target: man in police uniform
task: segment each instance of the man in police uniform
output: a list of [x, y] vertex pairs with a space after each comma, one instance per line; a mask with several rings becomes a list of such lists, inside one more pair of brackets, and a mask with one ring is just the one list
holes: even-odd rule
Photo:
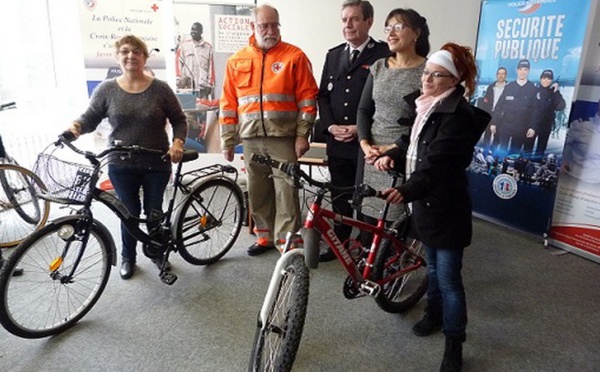
[[508, 150], [508, 154], [516, 154], [521, 153], [526, 156], [530, 156], [533, 149], [533, 141], [530, 139], [535, 138], [535, 117], [538, 102], [537, 97], [538, 88], [532, 82], [528, 80], [528, 76], [530, 69], [530, 63], [528, 59], [524, 59], [519, 61], [517, 68], [517, 80], [509, 83], [505, 88], [496, 105], [494, 112], [494, 120], [491, 125], [491, 131], [499, 136], [499, 150]]
[[[507, 83], [507, 71], [505, 67], [498, 67], [496, 74], [496, 80], [488, 86], [485, 92], [484, 97], [479, 101], [477, 106], [481, 108], [492, 115], [492, 124], [494, 119], [494, 111], [497, 103]], [[481, 145], [490, 150], [494, 151], [498, 143], [498, 136], [491, 131], [491, 125], [486, 128], [481, 140]]]
[[[346, 42], [329, 50], [327, 54], [320, 83], [318, 101], [320, 120], [318, 130], [326, 135], [328, 164], [332, 183], [341, 187], [354, 185], [356, 177], [360, 147], [357, 140], [356, 119], [356, 112], [363, 88], [369, 73], [369, 68], [376, 60], [387, 56], [391, 53], [386, 43], [374, 40], [368, 33], [374, 21], [374, 10], [369, 1], [355, 0], [347, 0], [342, 5], [342, 16], [343, 34]], [[352, 216], [353, 210], [349, 201], [350, 195], [337, 196], [334, 192], [332, 196], [334, 210], [347, 216]], [[342, 242], [350, 237], [352, 227], [336, 224], [335, 231]], [[336, 258], [329, 249], [320, 254], [321, 261], [328, 261]]]

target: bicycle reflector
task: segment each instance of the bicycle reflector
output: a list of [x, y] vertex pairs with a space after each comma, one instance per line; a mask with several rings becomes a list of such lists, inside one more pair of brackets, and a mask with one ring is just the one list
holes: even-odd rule
[[63, 261], [63, 258], [59, 256], [60, 257], [55, 258], [50, 264], [49, 268], [51, 272], [55, 272], [61, 265]]
[[208, 221], [208, 216], [206, 215], [204, 215], [200, 217], [200, 225], [203, 227], [205, 227]]

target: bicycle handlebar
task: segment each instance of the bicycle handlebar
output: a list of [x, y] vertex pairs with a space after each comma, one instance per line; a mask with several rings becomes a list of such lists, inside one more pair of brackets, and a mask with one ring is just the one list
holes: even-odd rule
[[97, 154], [93, 153], [93, 152], [81, 150], [72, 144], [75, 139], [75, 135], [70, 131], [67, 130], [60, 134], [57, 141], [55, 143], [56, 146], [63, 144], [65, 145], [75, 152], [84, 156], [93, 163], [97, 162], [97, 159], [103, 158], [109, 154], [114, 152], [137, 153], [143, 153], [167, 156], [167, 155], [164, 151], [155, 149], [147, 148], [137, 145], [130, 145], [126, 146], [115, 143], [110, 147]]
[[362, 197], [382, 197], [380, 191], [378, 191], [366, 184], [344, 187], [339, 187], [327, 182], [321, 182], [314, 179], [301, 169], [299, 163], [290, 163], [278, 161], [270, 157], [257, 154], [252, 154], [251, 159], [252, 161], [272, 167], [281, 171], [292, 177], [295, 185], [300, 185], [300, 180], [302, 179], [312, 186], [330, 191], [334, 191], [341, 194], [348, 193], [356, 193]]

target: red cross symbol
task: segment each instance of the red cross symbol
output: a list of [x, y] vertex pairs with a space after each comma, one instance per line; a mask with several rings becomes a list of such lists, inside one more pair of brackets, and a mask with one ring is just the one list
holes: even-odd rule
[[154, 3], [151, 7], [151, 10], [152, 8], [155, 13], [159, 8], [156, 4], [155, 5]]

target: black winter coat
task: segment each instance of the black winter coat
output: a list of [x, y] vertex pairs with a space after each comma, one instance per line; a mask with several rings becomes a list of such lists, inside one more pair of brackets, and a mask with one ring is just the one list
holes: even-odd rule
[[[418, 138], [417, 153], [417, 163], [414, 171], [406, 182], [398, 187], [406, 202], [412, 202], [411, 231], [413, 236], [431, 248], [460, 249], [470, 245], [472, 236], [472, 205], [469, 193], [466, 169], [471, 161], [474, 147], [491, 119], [491, 115], [480, 109], [472, 106], [463, 98], [464, 90], [463, 86], [457, 86], [456, 90], [436, 107], [427, 120]], [[415, 108], [414, 100], [418, 97], [417, 92], [404, 98]]]

